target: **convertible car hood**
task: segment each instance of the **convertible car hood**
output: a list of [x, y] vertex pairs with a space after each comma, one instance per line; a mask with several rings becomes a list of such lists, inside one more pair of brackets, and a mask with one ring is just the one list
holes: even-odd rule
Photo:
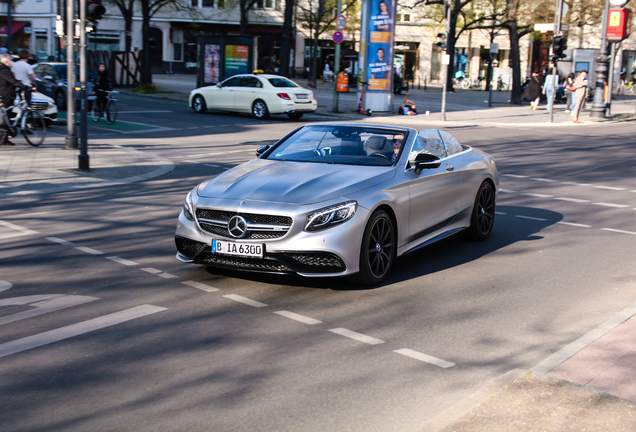
[[314, 203], [349, 195], [391, 179], [395, 174], [394, 167], [359, 166], [262, 160], [258, 159], [232, 169], [198, 188], [198, 195], [202, 197], [261, 201], [300, 205]]

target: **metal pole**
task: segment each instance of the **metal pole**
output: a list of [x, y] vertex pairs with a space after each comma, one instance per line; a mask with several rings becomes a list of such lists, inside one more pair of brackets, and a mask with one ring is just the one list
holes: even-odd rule
[[[442, 121], [446, 121], [446, 108], [447, 86], [447, 82], [449, 79], [448, 73], [449, 65], [448, 63], [444, 69], [444, 61], [442, 61], [442, 69], [443, 75], [442, 86], [443, 84], [442, 93], [441, 120]], [[450, 24], [450, 11], [451, 9], [448, 0], [445, 0], [444, 3], [446, 15], [446, 19], [445, 28], [447, 37], [446, 40], [448, 41], [449, 30]], [[445, 49], [448, 50], [448, 44]], [[442, 54], [442, 58], [444, 58], [444, 54]]]
[[595, 58], [597, 65], [595, 70], [596, 74], [596, 80], [593, 103], [590, 113], [590, 117], [599, 118], [605, 118], [606, 108], [603, 94], [605, 82], [607, 78], [607, 74], [609, 58], [607, 54], [607, 40], [606, 36], [609, 5], [609, 0], [605, 0], [605, 4], [603, 13], [602, 30], [602, 35], [600, 53]]
[[67, 135], [65, 141], [65, 149], [78, 149], [78, 142], [76, 134], [75, 107], [75, 97], [74, 93], [75, 81], [75, 57], [74, 49], [75, 19], [75, 0], [66, 0], [67, 12]]
[[80, 101], [81, 105], [80, 128], [80, 153], [78, 157], [79, 170], [89, 170], [89, 157], [87, 151], [87, 93], [87, 85], [86, 50], [87, 35], [86, 34], [86, 0], [80, 0], [80, 84], [81, 90]]
[[558, 60], [555, 55], [554, 48], [554, 38], [561, 36], [561, 18], [562, 12], [563, 0], [556, 0], [556, 7], [554, 27], [553, 35], [552, 54], [554, 59], [553, 64], [553, 74], [552, 81], [550, 85], [550, 99], [548, 102], [549, 117], [548, 122], [551, 123], [553, 122], [554, 107], [554, 102], [556, 87], [558, 80], [558, 75], [557, 64]]
[[10, 54], [12, 51], [12, 4], [12, 0], [8, 0], [7, 3], [7, 48]]
[[614, 80], [614, 69], [616, 50], [616, 43], [611, 43], [611, 49], [609, 69], [608, 86], [608, 93], [607, 97], [605, 101], [606, 102], [607, 110], [611, 116], [611, 104], [613, 96], [612, 92]]
[[[337, 75], [339, 74], [340, 62], [340, 48], [341, 43], [336, 43], [335, 52], [334, 69], [333, 73], [335, 78], [333, 81], [334, 88], [333, 99], [333, 107], [332, 111], [338, 114], [339, 96], [337, 89]], [[338, 0], [337, 4], [337, 8], [336, 17], [338, 17], [341, 13], [342, 4], [342, 0]]]

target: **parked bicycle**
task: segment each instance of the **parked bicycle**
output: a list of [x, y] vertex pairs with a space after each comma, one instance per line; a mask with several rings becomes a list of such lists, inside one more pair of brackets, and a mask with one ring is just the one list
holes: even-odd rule
[[[46, 125], [41, 110], [46, 109], [46, 105], [35, 102], [33, 102], [31, 106], [27, 104], [23, 90], [20, 94], [20, 100], [12, 106], [7, 107], [1, 106], [0, 113], [3, 124], [8, 128], [8, 132], [13, 138], [21, 132], [29, 144], [33, 146], [40, 146], [44, 141], [46, 134]], [[12, 119], [9, 118], [9, 112], [13, 112], [17, 115]]]
[[504, 82], [501, 75], [498, 77], [497, 84], [497, 90], [500, 91], [508, 91], [509, 87], [508, 83]]
[[471, 83], [469, 78], [465, 77], [464, 71], [461, 71], [461, 70], [456, 72], [454, 82], [455, 80], [455, 84], [463, 89], [468, 89], [471, 87]]
[[107, 95], [105, 103], [103, 113], [98, 104], [96, 99], [93, 103], [93, 106], [91, 112], [91, 116], [96, 123], [103, 115], [107, 124], [113, 124], [117, 117], [117, 113], [118, 113], [115, 95], [119, 93], [118, 91], [113, 91], [97, 90], [100, 91], [104, 91]]

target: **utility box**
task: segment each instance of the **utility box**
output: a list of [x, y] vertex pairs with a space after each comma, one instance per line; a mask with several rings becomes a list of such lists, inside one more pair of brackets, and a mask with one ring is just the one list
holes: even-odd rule
[[212, 35], [198, 35], [197, 40], [197, 57], [198, 61], [197, 74], [197, 87], [214, 85], [234, 75], [249, 73], [253, 72], [256, 64], [258, 45], [256, 36]]

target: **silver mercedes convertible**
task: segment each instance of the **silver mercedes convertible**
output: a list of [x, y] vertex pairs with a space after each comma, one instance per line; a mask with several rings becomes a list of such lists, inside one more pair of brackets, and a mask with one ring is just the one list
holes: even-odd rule
[[256, 150], [256, 159], [238, 166], [200, 184], [187, 194], [183, 209], [179, 216], [175, 237], [179, 260], [221, 268], [274, 273], [295, 273], [307, 277], [349, 276], [359, 284], [369, 286], [380, 284], [386, 279], [396, 258], [463, 230], [474, 240], [487, 240], [493, 228], [499, 181], [495, 161], [488, 154], [461, 143], [447, 132], [435, 129], [418, 130], [403, 127], [336, 123], [306, 124], [270, 146], [263, 146]]

